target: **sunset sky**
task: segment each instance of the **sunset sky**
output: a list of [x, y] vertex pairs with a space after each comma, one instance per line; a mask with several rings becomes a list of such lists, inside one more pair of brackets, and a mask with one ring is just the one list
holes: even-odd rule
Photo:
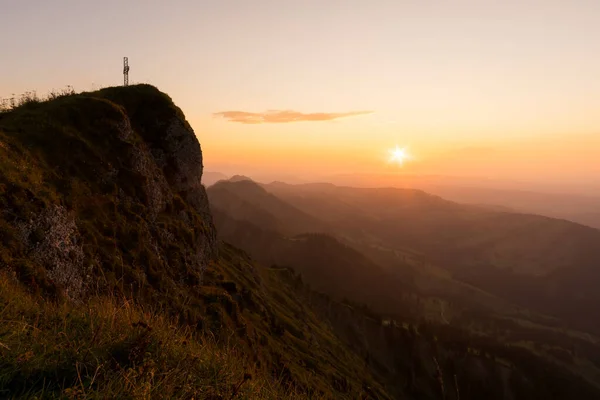
[[[40, 94], [69, 85], [80, 91], [122, 83], [122, 56], [130, 57], [130, 81], [151, 83], [169, 94], [183, 110], [201, 141], [207, 170], [235, 173], [273, 172], [303, 176], [322, 176], [338, 173], [385, 173], [402, 171], [420, 173], [493, 176], [505, 179], [528, 180], [591, 181], [600, 175], [600, 0], [264, 0], [164, 1], [0, 0], [0, 98], [34, 89]], [[389, 150], [398, 146], [407, 148], [413, 158], [402, 166], [388, 164]]]

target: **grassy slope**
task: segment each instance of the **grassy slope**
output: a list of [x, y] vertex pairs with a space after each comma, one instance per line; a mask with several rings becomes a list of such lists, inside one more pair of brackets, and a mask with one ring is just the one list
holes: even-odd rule
[[[48, 102], [28, 104], [0, 117], [0, 265], [10, 265], [22, 280], [34, 280], [37, 286], [52, 291], [53, 286], [38, 263], [34, 263], [18, 239], [20, 233], [18, 227], [43, 212], [57, 206], [64, 207], [75, 219], [83, 240], [82, 250], [93, 269], [108, 281], [108, 287], [125, 288], [140, 284], [140, 262], [144, 264], [144, 272], [153, 285], [148, 285], [146, 294], [155, 301], [168, 301], [159, 294], [168, 288], [176, 290], [173, 281], [184, 275], [188, 280], [197, 281], [200, 277], [197, 272], [186, 268], [183, 260], [195, 237], [205, 234], [206, 228], [202, 215], [177, 196], [166, 206], [166, 211], [150, 223], [147, 206], [149, 201], [143, 190], [148, 178], [132, 169], [130, 160], [132, 148], [139, 142], [154, 140], [150, 127], [157, 120], [178, 117], [185, 121], [181, 110], [174, 105], [169, 97], [147, 84], [126, 88], [110, 88], [97, 92], [66, 96]], [[127, 143], [119, 139], [119, 125], [126, 117], [130, 118], [136, 133]], [[177, 268], [167, 269], [154, 250], [155, 242], [169, 248], [168, 261]], [[194, 228], [189, 229], [171, 216], [184, 210], [191, 218]], [[171, 232], [178, 239], [168, 242], [157, 238], [157, 229]], [[130, 202], [122, 201], [123, 196], [131, 198]]]
[[0, 332], [0, 387], [4, 394], [25, 398], [42, 395], [49, 397], [84, 395], [88, 398], [120, 398], [139, 397], [228, 399], [233, 397], [253, 399], [302, 398], [358, 398], [368, 390], [383, 399], [388, 397], [359, 357], [337, 338], [331, 329], [294, 295], [294, 288], [281, 277], [280, 271], [255, 266], [239, 251], [227, 246], [222, 249], [223, 258], [209, 268], [205, 282], [186, 301], [195, 303], [192, 310], [199, 316], [195, 325], [185, 322], [171, 309], [155, 306], [116, 296], [97, 295], [80, 304], [64, 301], [53, 302], [28, 291], [13, 277], [3, 273], [0, 278], [0, 317], [3, 322]]
[[[87, 303], [54, 302], [29, 292], [11, 276], [0, 275], [0, 383], [1, 396], [28, 398], [149, 398], [266, 399], [289, 398], [342, 399], [373, 398], [440, 398], [440, 379], [444, 382], [447, 398], [453, 400], [456, 385], [460, 388], [463, 399], [544, 398], [599, 398], [600, 390], [550, 359], [520, 345], [510, 345], [489, 337], [468, 335], [454, 328], [423, 325], [416, 327], [382, 327], [377, 316], [361, 311], [358, 307], [337, 303], [308, 289], [295, 274], [284, 268], [265, 268], [254, 264], [242, 253], [226, 245], [221, 250], [222, 258], [208, 269], [204, 285], [195, 288], [184, 301], [192, 303], [199, 318], [196, 324], [187, 323], [170, 309], [137, 302], [117, 296], [94, 295]], [[568, 364], [574, 362], [584, 368], [587, 361], [562, 350], [559, 342], [554, 351]], [[590, 351], [598, 352], [594, 346], [588, 345]]]
[[217, 345], [212, 337], [199, 335], [193, 329], [167, 317], [158, 310], [150, 310], [130, 300], [111, 297], [95, 298], [87, 304], [57, 303], [48, 302], [27, 292], [7, 275], [1, 275], [0, 280], [0, 298], [2, 325], [0, 329], [0, 397], [39, 398], [65, 397], [70, 398], [227, 398], [239, 390], [238, 398], [277, 399], [290, 396], [279, 383], [255, 371], [250, 363], [241, 361], [234, 346], [224, 347]]
[[[157, 243], [168, 248], [169, 263], [163, 264], [157, 256], [152, 232], [146, 232], [148, 213], [141, 187], [145, 179], [126, 170], [127, 146], [114, 141], [114, 126], [125, 114], [132, 119], [134, 131], [152, 141], [148, 127], [159, 120], [183, 116], [167, 96], [146, 85], [61, 97], [48, 103], [27, 105], [0, 117], [0, 320], [0, 393], [2, 397], [84, 398], [206, 398], [211, 399], [260, 398], [439, 398], [445, 381], [447, 398], [454, 398], [452, 382], [463, 390], [460, 398], [532, 398], [599, 397], [597, 388], [553, 363], [545, 363], [528, 350], [470, 336], [442, 327], [383, 328], [378, 317], [332, 300], [308, 289], [289, 269], [261, 267], [240, 251], [224, 244], [201, 280], [198, 271], [188, 270], [182, 257], [188, 241], [206, 231], [206, 220], [177, 196], [155, 222], [171, 228], [178, 242]], [[72, 210], [81, 233], [84, 258], [92, 262], [86, 295], [77, 302], [68, 301], [42, 265], [21, 245], [16, 224], [57, 205]], [[110, 172], [109, 164], [122, 168], [124, 175], [107, 185], [101, 178]], [[186, 210], [194, 222], [194, 229], [185, 229], [173, 217]], [[115, 189], [123, 189], [134, 200], [125, 204], [114, 197]]]

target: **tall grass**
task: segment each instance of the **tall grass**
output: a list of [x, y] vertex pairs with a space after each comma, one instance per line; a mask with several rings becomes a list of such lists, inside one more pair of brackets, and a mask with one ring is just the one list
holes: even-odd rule
[[0, 277], [0, 398], [62, 398], [73, 399], [102, 398], [237, 399], [277, 399], [298, 397], [293, 393], [287, 392], [281, 385], [262, 373], [254, 370], [235, 347], [223, 347], [209, 336], [201, 336], [188, 326], [183, 325], [159, 312], [137, 305], [130, 299], [111, 297], [97, 297], [84, 304], [48, 302], [27, 292], [11, 277], [3, 273]]
[[[0, 97], [0, 113], [4, 113], [12, 111], [20, 107], [30, 104], [35, 104], [50, 100], [52, 100], [63, 97], [71, 96], [80, 93], [75, 90], [73, 86], [68, 85], [61, 89], [53, 89], [44, 96], [39, 95], [36, 90], [29, 90], [19, 94], [13, 94], [7, 98]], [[109, 87], [104, 85], [97, 85], [93, 84], [91, 90], [92, 91], [97, 91]], [[146, 82], [131, 81], [129, 86], [133, 86], [139, 84], [148, 83]]]
[[45, 96], [39, 96], [36, 90], [27, 91], [19, 95], [12, 94], [10, 98], [0, 98], [0, 113], [5, 112], [9, 112], [21, 107], [31, 104], [36, 104], [45, 101], [51, 100], [76, 94], [76, 92], [72, 86], [69, 85], [64, 88], [59, 90], [52, 90]]

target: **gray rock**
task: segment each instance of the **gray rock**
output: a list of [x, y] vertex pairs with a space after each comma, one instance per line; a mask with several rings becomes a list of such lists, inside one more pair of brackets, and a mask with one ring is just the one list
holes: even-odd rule
[[46, 267], [49, 278], [62, 288], [67, 296], [73, 299], [79, 298], [85, 292], [92, 266], [91, 262], [86, 262], [82, 246], [82, 241], [74, 218], [63, 206], [53, 206], [45, 210], [28, 221], [18, 225], [19, 236], [26, 248], [32, 260]]

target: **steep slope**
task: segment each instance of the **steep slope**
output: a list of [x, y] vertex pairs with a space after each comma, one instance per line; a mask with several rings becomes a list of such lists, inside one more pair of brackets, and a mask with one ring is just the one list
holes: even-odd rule
[[15, 271], [22, 281], [31, 281], [43, 288], [61, 287], [70, 297], [77, 298], [96, 288], [89, 276], [102, 274], [107, 280], [107, 287], [117, 286], [126, 287], [148, 285], [151, 297], [176, 286], [178, 280], [200, 281], [203, 269], [216, 253], [216, 237], [204, 188], [200, 182], [202, 171], [202, 153], [195, 135], [182, 113], [167, 96], [150, 86], [141, 85], [126, 89], [111, 88], [90, 94], [63, 97], [46, 103], [26, 105], [0, 117], [0, 232], [0, 264]]
[[[254, 264], [238, 250], [226, 245], [220, 249], [219, 261], [208, 266], [203, 284], [188, 288], [188, 309], [182, 314], [166, 305], [159, 308], [128, 298], [92, 296], [87, 305], [70, 302], [55, 303], [26, 292], [11, 278], [0, 273], [0, 301], [4, 322], [0, 330], [0, 393], [13, 397], [76, 398], [124, 398], [147, 397], [155, 398], [260, 399], [462, 399], [595, 399], [600, 398], [600, 389], [596, 383], [571, 371], [570, 366], [589, 362], [557, 346], [539, 354], [526, 347], [483, 336], [476, 336], [448, 327], [387, 323], [375, 314], [358, 306], [334, 301], [310, 290], [294, 272], [285, 268], [264, 268]], [[582, 339], [572, 351], [595, 357], [600, 356], [600, 348]]]

